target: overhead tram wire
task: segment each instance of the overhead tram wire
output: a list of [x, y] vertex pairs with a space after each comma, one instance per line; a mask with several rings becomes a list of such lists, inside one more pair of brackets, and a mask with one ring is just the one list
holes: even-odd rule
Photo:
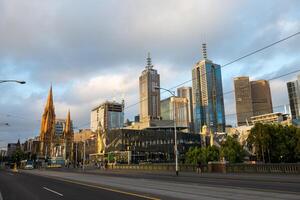
[[[249, 53], [243, 56], [237, 58], [221, 66], [221, 68], [227, 67], [228, 66], [234, 63], [251, 56], [255, 54], [265, 50], [275, 45], [285, 41], [289, 39], [299, 35], [300, 33], [300, 31], [299, 31], [295, 33], [279, 40], [265, 46]], [[191, 80], [187, 80], [179, 84], [168, 89], [169, 90], [175, 89], [178, 87], [193, 81], [195, 79], [189, 79]], [[147, 100], [147, 98], [144, 99], [138, 102], [132, 104], [124, 108], [124, 110], [130, 108], [139, 104], [142, 102]], [[209, 72], [207, 72], [205, 73], [199, 75], [201, 76], [211, 73]], [[167, 91], [163, 91], [162, 94], [166, 92]]]

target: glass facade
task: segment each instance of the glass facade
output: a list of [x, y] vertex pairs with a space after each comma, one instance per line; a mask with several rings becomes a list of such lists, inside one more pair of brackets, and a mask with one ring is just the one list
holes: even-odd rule
[[108, 128], [109, 130], [123, 127], [124, 118], [124, 114], [125, 113], [121, 112], [108, 111], [109, 120], [108, 121]]
[[225, 132], [225, 121], [224, 106], [223, 93], [222, 82], [221, 69], [220, 65], [215, 64], [210, 61], [206, 59], [201, 61], [196, 64], [192, 71], [193, 81], [193, 98], [194, 106], [193, 104], [194, 114], [194, 127], [195, 133], [200, 133], [201, 129], [205, 125], [210, 128], [211, 131], [216, 132]]
[[299, 123], [300, 119], [300, 76], [298, 76], [298, 78], [296, 81], [288, 82], [287, 85], [289, 100], [291, 113], [293, 121]]

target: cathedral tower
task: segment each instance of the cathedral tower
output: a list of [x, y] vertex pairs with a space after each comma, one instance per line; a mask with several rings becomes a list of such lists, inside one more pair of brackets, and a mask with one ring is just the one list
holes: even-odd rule
[[46, 105], [42, 116], [40, 134], [40, 156], [49, 157], [51, 156], [53, 141], [55, 134], [55, 111], [53, 102], [52, 85], [51, 85], [48, 96]]

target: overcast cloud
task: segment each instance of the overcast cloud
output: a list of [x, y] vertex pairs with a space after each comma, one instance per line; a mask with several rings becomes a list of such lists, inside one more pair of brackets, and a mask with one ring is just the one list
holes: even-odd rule
[[[1, 96], [0, 101], [0, 123], [9, 122], [9, 128], [0, 124], [0, 147], [18, 138], [25, 139], [39, 134], [40, 122], [50, 84], [53, 84], [56, 113], [58, 118], [65, 118], [69, 108], [76, 127], [81, 128], [89, 127], [90, 109], [105, 100], [120, 100], [124, 98], [127, 106], [138, 102], [138, 78], [145, 65], [146, 52], [151, 52], [154, 65], [161, 75], [161, 86], [169, 88], [191, 78], [191, 69], [196, 62], [201, 59], [201, 43], [206, 42], [208, 47], [208, 57], [216, 63], [224, 64], [238, 57], [296, 32], [300, 31], [300, 2], [296, 0], [277, 1], [273, 0], [260, 1], [256, 0], [243, 1], [235, 0], [222, 1], [186, 0], [112, 0], [108, 1], [94, 0], [61, 0], [57, 1], [47, 0], [0, 0], [0, 79], [19, 79], [27, 81], [27, 85], [5, 84], [0, 85]], [[300, 69], [300, 35], [260, 53], [226, 67], [222, 71], [224, 93], [233, 89], [233, 77], [246, 74], [252, 79], [268, 79], [286, 72]], [[286, 81], [295, 79], [297, 73], [271, 82], [274, 106], [288, 104]], [[235, 124], [235, 110], [234, 97], [232, 93], [225, 96], [227, 124]], [[125, 111], [126, 117], [131, 118], [138, 113], [138, 104]]]

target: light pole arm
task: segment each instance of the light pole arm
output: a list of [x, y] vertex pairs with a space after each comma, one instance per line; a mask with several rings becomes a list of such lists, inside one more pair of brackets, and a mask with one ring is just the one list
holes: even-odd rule
[[176, 92], [171, 91], [171, 90], [159, 87], [155, 87], [155, 89], [159, 90], [163, 90], [169, 92], [172, 96], [176, 96], [175, 93]]
[[0, 80], [0, 83], [11, 82], [15, 82], [21, 84], [25, 84], [26, 82], [25, 81], [13, 80]]

